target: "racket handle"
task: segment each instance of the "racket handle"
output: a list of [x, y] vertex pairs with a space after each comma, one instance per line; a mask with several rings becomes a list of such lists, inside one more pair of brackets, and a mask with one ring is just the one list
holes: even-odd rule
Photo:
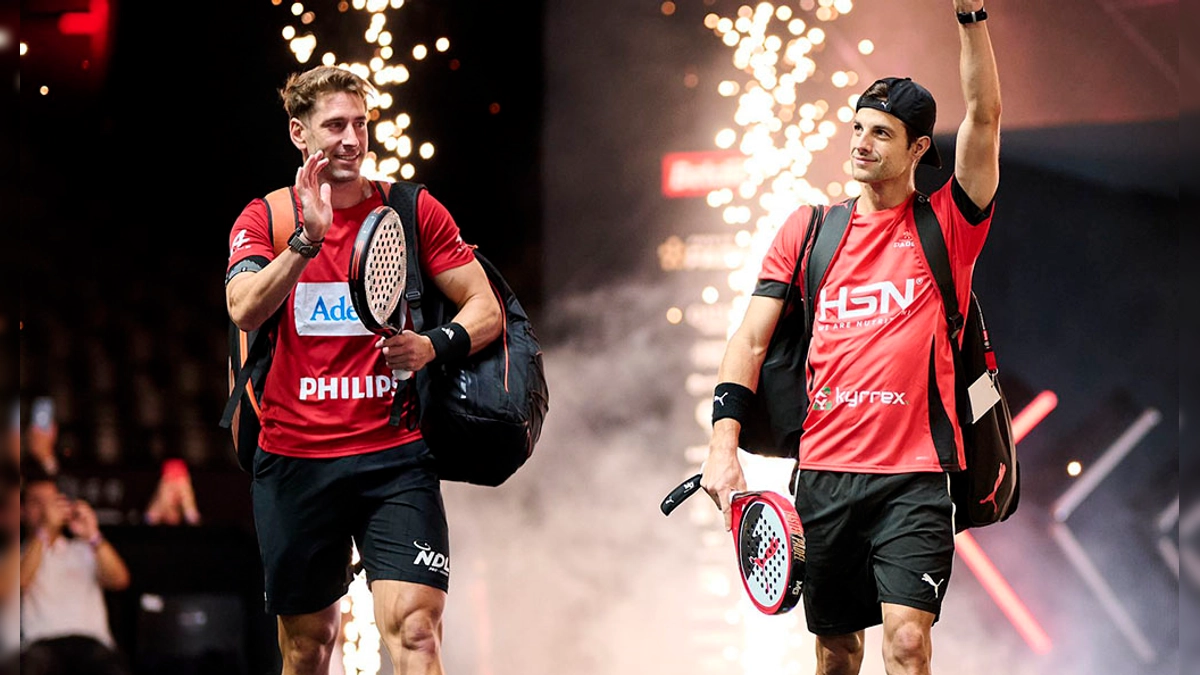
[[660, 507], [664, 515], [668, 515], [682, 502], [700, 489], [700, 482], [703, 474], [698, 473], [683, 482], [671, 491], [663, 501]]
[[399, 381], [405, 381], [412, 377], [412, 371], [404, 370], [393, 370], [393, 376]]

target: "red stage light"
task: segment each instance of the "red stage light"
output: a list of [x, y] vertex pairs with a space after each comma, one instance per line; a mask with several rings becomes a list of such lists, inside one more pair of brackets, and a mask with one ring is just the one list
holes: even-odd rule
[[93, 58], [101, 58], [106, 57], [110, 10], [109, 0], [90, 0], [88, 12], [65, 12], [59, 17], [58, 24], [59, 32], [64, 35], [86, 35], [91, 37], [91, 53]]

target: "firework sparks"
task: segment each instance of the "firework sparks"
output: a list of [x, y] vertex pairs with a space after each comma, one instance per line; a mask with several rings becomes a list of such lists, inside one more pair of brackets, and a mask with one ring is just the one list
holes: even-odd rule
[[[373, 143], [362, 168], [363, 175], [373, 179], [412, 179], [416, 176], [418, 163], [433, 158], [435, 145], [427, 140], [415, 141], [413, 120], [407, 112], [395, 110], [398, 90], [410, 82], [414, 70], [425, 64], [435, 55], [446, 54], [451, 49], [448, 37], [436, 38], [432, 48], [422, 42], [400, 48], [389, 25], [400, 22], [395, 18], [406, 4], [403, 0], [342, 0], [327, 14], [320, 15], [300, 1], [288, 5], [289, 21], [280, 32], [299, 64], [308, 64], [325, 44], [318, 40], [317, 29], [326, 23], [330, 33], [339, 37], [354, 34], [345, 26], [362, 26], [360, 41], [347, 40], [345, 47], [327, 48], [319, 57], [321, 64], [345, 68], [372, 82], [379, 93], [369, 101], [374, 125]], [[282, 6], [284, 0], [271, 0], [273, 5]]]

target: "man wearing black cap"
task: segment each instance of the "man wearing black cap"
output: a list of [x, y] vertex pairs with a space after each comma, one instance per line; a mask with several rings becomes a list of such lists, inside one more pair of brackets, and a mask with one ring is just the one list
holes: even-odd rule
[[[937, 108], [932, 94], [909, 78], [884, 78], [873, 83], [858, 99], [850, 137], [851, 173], [863, 190], [849, 205], [849, 224], [814, 297], [812, 335], [807, 354], [807, 387], [809, 396], [795, 482], [796, 506], [806, 531], [807, 562], [803, 591], [808, 629], [815, 634], [819, 675], [857, 675], [864, 656], [864, 628], [883, 624], [883, 661], [888, 675], [929, 675], [932, 652], [931, 632], [947, 590], [954, 554], [954, 524], [947, 472], [964, 468], [962, 434], [957, 422], [952, 351], [940, 293], [926, 263], [914, 220], [915, 176], [919, 164], [942, 166], [933, 138]], [[945, 236], [960, 307], [967, 306], [973, 268], [989, 230], [999, 175], [1000, 91], [982, 0], [952, 0], [960, 33], [960, 72], [967, 113], [958, 130], [952, 178], [927, 198]], [[701, 484], [724, 513], [726, 529], [730, 527], [729, 493], [747, 489], [737, 453], [742, 422], [749, 412], [768, 345], [782, 312], [784, 296], [798, 260], [807, 250], [806, 234], [812, 207], [803, 206], [788, 218], [765, 256], [757, 287], [740, 326], [731, 338], [719, 370], [712, 437]], [[796, 283], [806, 292], [803, 268]]]

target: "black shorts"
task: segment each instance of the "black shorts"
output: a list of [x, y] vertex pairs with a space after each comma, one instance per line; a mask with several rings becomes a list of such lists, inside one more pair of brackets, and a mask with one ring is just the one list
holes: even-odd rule
[[950, 579], [955, 551], [952, 502], [946, 473], [864, 474], [803, 470], [797, 475], [796, 506], [805, 531], [806, 565], [803, 591], [806, 619], [810, 632], [819, 635], [845, 635], [882, 623], [881, 603], [904, 605], [939, 615]]
[[369, 582], [381, 579], [414, 582], [447, 591], [449, 574], [449, 539], [446, 515], [432, 456], [422, 440], [388, 450], [332, 459], [293, 458], [256, 450], [253, 469], [252, 496], [254, 517], [264, 570], [266, 612], [278, 615], [306, 614], [321, 610], [347, 593], [351, 577], [352, 540], [357, 546]]

